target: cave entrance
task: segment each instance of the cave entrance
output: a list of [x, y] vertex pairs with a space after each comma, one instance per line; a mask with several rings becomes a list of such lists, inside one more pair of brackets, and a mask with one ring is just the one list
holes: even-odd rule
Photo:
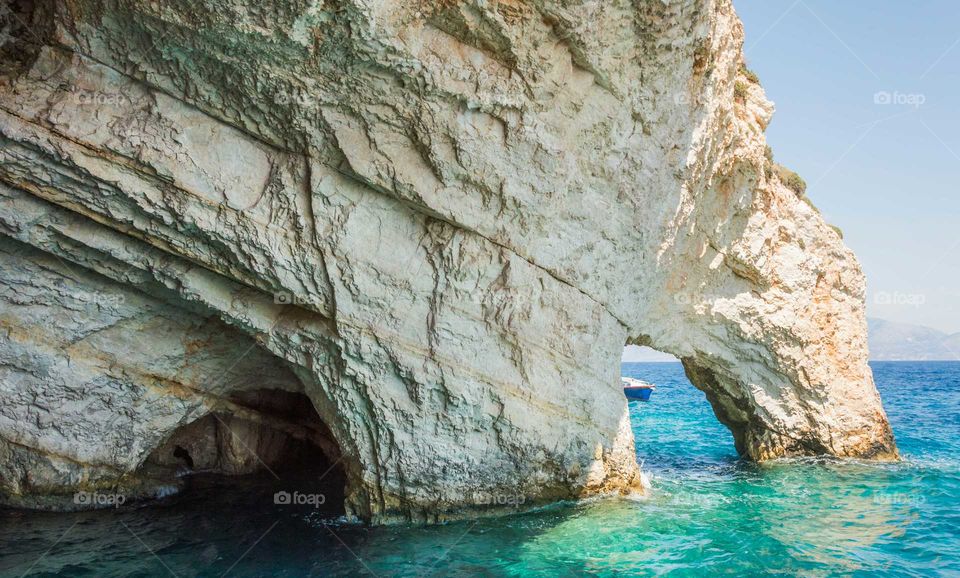
[[278, 496], [274, 502], [278, 506], [308, 506], [330, 515], [343, 515], [346, 478], [340, 446], [306, 394], [275, 389], [258, 389], [237, 393], [216, 405], [210, 413], [174, 431], [163, 444], [151, 452], [141, 471], [153, 479], [175, 480], [184, 495], [194, 491], [207, 492], [225, 489], [234, 492], [246, 490], [253, 493]]

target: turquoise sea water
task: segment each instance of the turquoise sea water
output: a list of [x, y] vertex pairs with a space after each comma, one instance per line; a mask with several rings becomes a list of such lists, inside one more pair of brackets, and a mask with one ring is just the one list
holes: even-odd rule
[[227, 490], [199, 491], [154, 505], [76, 514], [0, 512], [0, 575], [73, 576], [381, 576], [642, 576], [769, 575], [796, 576], [960, 576], [960, 363], [875, 363], [874, 371], [904, 459], [900, 464], [882, 464], [813, 460], [792, 461], [759, 466], [738, 461], [730, 434], [717, 422], [703, 396], [688, 383], [679, 364], [624, 364], [624, 374], [649, 380], [659, 385], [650, 403], [630, 403], [638, 452], [654, 488], [650, 497], [638, 500], [617, 499], [553, 506], [536, 512], [432, 527], [367, 528], [340, 524], [318, 511], [273, 507], [268, 483], [249, 485], [240, 493]]

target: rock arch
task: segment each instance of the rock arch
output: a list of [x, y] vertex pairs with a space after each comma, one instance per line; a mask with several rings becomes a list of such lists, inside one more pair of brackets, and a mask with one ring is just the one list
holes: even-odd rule
[[[62, 281], [41, 283], [27, 279], [40, 261], [67, 280], [92, 271], [94, 292], [158, 300], [178, 310], [177, 323], [213, 318], [295, 374], [347, 457], [347, 511], [368, 521], [439, 520], [481, 508], [638, 489], [641, 484], [616, 368], [627, 339], [678, 355], [735, 436], [740, 452], [755, 459], [811, 454], [892, 458], [897, 452], [866, 362], [863, 279], [855, 258], [814, 209], [781, 184], [767, 157], [763, 135], [773, 107], [742, 69], [740, 24], [728, 0], [582, 4], [543, 2], [520, 9], [480, 2], [441, 3], [426, 12], [396, 1], [369, 6], [349, 1], [315, 11], [287, 5], [224, 14], [221, 4], [198, 2], [189, 15], [153, 4], [55, 1], [46, 17], [51, 31], [6, 77], [0, 93], [0, 234], [11, 248], [2, 316], [11, 336], [3, 345], [14, 373], [0, 419], [0, 449], [11, 464], [0, 475], [8, 500], [37, 500], [89, 481], [115, 484], [158, 439], [158, 415], [151, 414], [123, 451], [106, 452], [90, 432], [155, 392], [146, 377], [131, 381], [128, 394], [71, 423], [69, 406], [36, 407], [31, 401], [52, 361], [122, 358], [129, 345], [87, 332], [124, 310], [109, 302], [74, 329], [76, 340], [44, 342], [32, 328], [39, 299], [64, 323], [80, 309]], [[85, 404], [85, 381], [62, 372], [58, 386]], [[42, 426], [51, 419], [73, 424], [60, 434]], [[47, 412], [37, 429], [24, 428], [25, 417]], [[172, 389], [161, 404], [183, 405]], [[141, 358], [130, 372], [155, 366]]]

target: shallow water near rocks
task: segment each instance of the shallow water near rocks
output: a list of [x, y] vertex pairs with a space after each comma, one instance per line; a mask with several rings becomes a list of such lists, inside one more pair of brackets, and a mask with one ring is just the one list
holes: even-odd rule
[[729, 432], [717, 422], [703, 395], [688, 383], [679, 364], [624, 364], [622, 373], [658, 384], [650, 403], [630, 402], [638, 455], [654, 486], [650, 496], [639, 500], [611, 499], [553, 506], [534, 512], [431, 527], [368, 528], [340, 523], [329, 504], [274, 504], [275, 481], [265, 475], [233, 488], [198, 480], [193, 491], [150, 505], [72, 514], [0, 511], [0, 576], [70, 576], [404, 576], [558, 576], [732, 575], [881, 576], [960, 575], [960, 363], [945, 362], [872, 364], [904, 460], [896, 464], [798, 460], [758, 465], [738, 461]]

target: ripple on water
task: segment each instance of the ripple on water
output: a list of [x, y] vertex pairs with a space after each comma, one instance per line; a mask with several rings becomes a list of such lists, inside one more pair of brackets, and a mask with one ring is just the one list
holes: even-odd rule
[[780, 460], [759, 466], [738, 460], [729, 432], [717, 422], [703, 396], [687, 382], [679, 364], [625, 365], [626, 373], [658, 384], [651, 403], [630, 403], [638, 456], [651, 480], [652, 492], [642, 498], [593, 500], [575, 504], [560, 504], [523, 514], [429, 527], [366, 528], [318, 511], [286, 511], [257, 494], [237, 488], [221, 488], [170, 497], [160, 505], [66, 515], [0, 512], [0, 575], [21, 575], [34, 563], [33, 572], [51, 575], [148, 576], [168, 574], [165, 565], [179, 576], [218, 576], [226, 571], [239, 576], [410, 576], [479, 575], [483, 576], [640, 575], [702, 576], [717, 573], [750, 576], [770, 574], [816, 576], [851, 575], [903, 576], [960, 575], [960, 476], [958, 470], [960, 451], [960, 364], [878, 364], [873, 367], [904, 459], [896, 463], [810, 459]]

